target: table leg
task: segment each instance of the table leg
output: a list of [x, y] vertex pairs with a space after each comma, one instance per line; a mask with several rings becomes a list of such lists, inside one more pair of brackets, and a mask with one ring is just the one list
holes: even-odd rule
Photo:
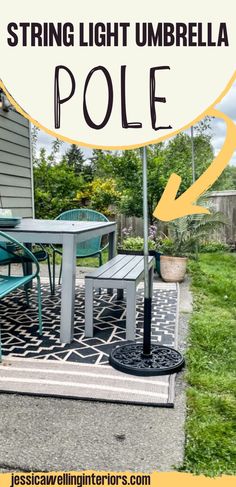
[[[110, 233], [109, 234], [109, 238], [108, 255], [108, 260], [110, 260], [115, 256], [116, 250], [116, 232], [112, 232]], [[107, 291], [108, 294], [111, 295], [113, 294], [113, 289], [111, 288], [110, 287]]]
[[[27, 275], [31, 275], [33, 272], [33, 265], [31, 261], [27, 261], [25, 264], [25, 274]], [[33, 281], [31, 281], [25, 285], [26, 289], [32, 289], [33, 285]], [[32, 244], [30, 243], [25, 243], [24, 245], [31, 251], [32, 251]]]
[[115, 256], [116, 250], [116, 232], [111, 232], [109, 235], [109, 241], [108, 252], [108, 256], [109, 260], [113, 258]]
[[63, 239], [63, 251], [62, 278], [61, 301], [61, 318], [60, 339], [62, 343], [69, 343], [73, 340], [74, 320], [74, 312], [75, 290], [76, 268], [76, 243], [74, 235], [65, 235]]
[[85, 336], [86, 338], [93, 337], [93, 331], [94, 333], [93, 326], [93, 279], [86, 279], [85, 277]]

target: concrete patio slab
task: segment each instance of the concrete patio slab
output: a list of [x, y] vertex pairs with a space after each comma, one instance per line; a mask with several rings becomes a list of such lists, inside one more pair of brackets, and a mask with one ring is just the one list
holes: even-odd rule
[[40, 398], [21, 396], [1, 395], [0, 400], [1, 443], [0, 452], [1, 469], [18, 470], [79, 470], [84, 469], [107, 470], [129, 470], [133, 471], [170, 470], [173, 466], [181, 463], [183, 454], [183, 424], [185, 416], [183, 390], [179, 380], [178, 389], [178, 396], [175, 410], [169, 410], [110, 404]]
[[[184, 451], [185, 391], [184, 377], [182, 372], [177, 379], [175, 409], [167, 409], [92, 402], [61, 399], [57, 399], [0, 394], [0, 471], [41, 470], [72, 470], [93, 469], [97, 470], [164, 471], [174, 470], [182, 464]], [[186, 335], [189, 313], [180, 307], [179, 334], [179, 347], [183, 352], [186, 342]], [[180, 287], [186, 294], [186, 285]]]

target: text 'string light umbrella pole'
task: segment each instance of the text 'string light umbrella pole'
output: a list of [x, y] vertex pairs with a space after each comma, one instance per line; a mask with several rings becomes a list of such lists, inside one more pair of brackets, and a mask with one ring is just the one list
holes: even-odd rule
[[151, 343], [151, 332], [152, 302], [151, 289], [149, 280], [148, 257], [148, 199], [147, 176], [147, 150], [145, 146], [142, 150], [143, 178], [143, 209], [144, 231], [144, 324], [143, 343], [131, 342], [115, 347], [112, 351], [109, 358], [110, 364], [115, 368], [123, 372], [135, 375], [145, 376], [158, 375], [165, 375], [175, 373], [181, 370], [184, 365], [184, 360], [181, 354], [176, 350], [169, 347]]

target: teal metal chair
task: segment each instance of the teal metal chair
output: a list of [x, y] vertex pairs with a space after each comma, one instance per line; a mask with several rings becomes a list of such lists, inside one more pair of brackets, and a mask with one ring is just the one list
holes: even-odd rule
[[[11, 264], [22, 264], [24, 275], [26, 272], [26, 267], [29, 260], [27, 256], [19, 258], [17, 254], [17, 246], [10, 243], [11, 244], [4, 242], [0, 242], [0, 266], [8, 266], [8, 275], [11, 276]], [[48, 253], [44, 246], [38, 243], [36, 247], [32, 252], [35, 257], [39, 263], [42, 262], [47, 261], [48, 269], [49, 280], [51, 293], [52, 295], [52, 278], [51, 271], [50, 258]]]
[[[4, 240], [0, 242], [0, 256], [4, 259], [5, 257], [5, 262], [8, 262], [12, 257], [22, 263], [22, 268], [24, 265], [25, 259], [33, 264], [35, 264], [36, 268], [32, 274], [28, 275], [18, 276], [4, 275], [0, 275], [0, 299], [6, 296], [18, 288], [24, 287], [26, 292], [27, 302], [28, 304], [28, 291], [27, 284], [36, 278], [37, 282], [38, 300], [38, 308], [39, 330], [39, 334], [42, 335], [42, 313], [41, 292], [39, 271], [40, 269], [39, 264], [37, 259], [29, 249], [28, 249], [22, 244], [4, 232], [0, 232], [0, 239]], [[0, 363], [2, 360], [1, 333], [1, 323], [0, 326]]]
[[[108, 246], [108, 242], [106, 245], [102, 246], [102, 237], [98, 236], [81, 243], [77, 244], [76, 257], [79, 258], [90, 257], [97, 256], [99, 260], [99, 266], [103, 265], [102, 264], [102, 253], [104, 249]], [[94, 210], [88, 209], [74, 209], [66, 211], [61, 214], [56, 218], [57, 220], [72, 221], [95, 221], [100, 222], [109, 221], [106, 216]], [[56, 264], [55, 260], [56, 254], [62, 255], [62, 249], [57, 247], [53, 247], [53, 295], [55, 292], [55, 268]], [[62, 262], [61, 262], [59, 278], [59, 283], [60, 285], [62, 270]]]

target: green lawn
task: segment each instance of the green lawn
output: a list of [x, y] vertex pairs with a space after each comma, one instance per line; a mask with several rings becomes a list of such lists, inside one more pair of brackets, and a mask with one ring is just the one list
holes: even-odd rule
[[[99, 263], [98, 257], [87, 257], [85, 258], [81, 258], [77, 259], [77, 266], [82, 267], [98, 267], [98, 263]], [[103, 253], [103, 263], [106, 263], [108, 259], [108, 250], [104, 250]], [[60, 265], [61, 261], [61, 256], [58, 254], [56, 254], [56, 264], [59, 265]]]
[[187, 408], [185, 461], [182, 470], [198, 474], [202, 473], [206, 475], [215, 476], [222, 474], [236, 474], [236, 381], [235, 377], [236, 353], [236, 254], [206, 254], [201, 256], [199, 262], [191, 262], [190, 271], [192, 278], [192, 289], [194, 297], [194, 311], [190, 322], [189, 341], [189, 349], [187, 355], [187, 380], [189, 385], [187, 392]]
[[[81, 267], [98, 267], [99, 263], [98, 257], [86, 257], [88, 258], [83, 258], [77, 259], [77, 265]], [[103, 252], [103, 264], [107, 262], [108, 258], [108, 252], [109, 251], [105, 250]]]

